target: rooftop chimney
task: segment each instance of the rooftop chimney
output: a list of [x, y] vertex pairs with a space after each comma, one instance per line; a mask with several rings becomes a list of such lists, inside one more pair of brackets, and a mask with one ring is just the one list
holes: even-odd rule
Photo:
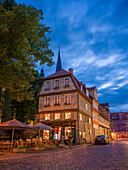
[[69, 72], [73, 74], [73, 69], [71, 68], [70, 67]]

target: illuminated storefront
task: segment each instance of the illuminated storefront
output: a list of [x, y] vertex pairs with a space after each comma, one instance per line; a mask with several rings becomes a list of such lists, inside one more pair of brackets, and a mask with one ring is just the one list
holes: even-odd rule
[[49, 130], [44, 130], [43, 133], [43, 139], [49, 139]]
[[56, 127], [55, 130], [54, 139], [60, 140], [61, 138], [61, 127]]

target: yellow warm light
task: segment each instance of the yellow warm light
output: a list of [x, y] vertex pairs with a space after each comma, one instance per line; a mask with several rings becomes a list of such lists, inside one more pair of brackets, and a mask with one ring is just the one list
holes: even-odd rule
[[112, 136], [114, 136], [114, 133], [111, 133]]

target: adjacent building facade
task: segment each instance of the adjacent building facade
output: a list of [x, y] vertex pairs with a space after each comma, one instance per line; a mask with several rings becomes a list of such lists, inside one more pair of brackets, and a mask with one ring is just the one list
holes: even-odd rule
[[111, 135], [110, 120], [110, 115], [109, 104], [107, 103], [103, 103], [99, 104], [99, 134], [102, 135], [106, 135], [108, 137], [112, 136]]
[[112, 139], [119, 140], [125, 138], [123, 139], [127, 138], [128, 140], [128, 112], [116, 112], [114, 113], [110, 113], [111, 123], [111, 129], [112, 135]]
[[93, 104], [92, 105], [92, 117], [93, 123], [92, 121], [93, 125], [93, 138], [95, 138], [98, 134], [99, 136], [99, 111], [98, 106], [99, 106], [97, 94], [98, 94], [97, 91], [96, 87], [90, 87], [92, 88], [88, 88], [89, 92], [89, 95], [91, 99]]

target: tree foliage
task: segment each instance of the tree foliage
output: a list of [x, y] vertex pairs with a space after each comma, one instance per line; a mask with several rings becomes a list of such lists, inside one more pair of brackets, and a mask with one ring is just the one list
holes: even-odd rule
[[50, 38], [47, 38], [46, 34], [51, 32], [51, 28], [46, 26], [43, 22], [44, 19], [42, 10], [38, 10], [31, 5], [27, 6], [24, 4], [18, 4], [13, 0], [2, 0], [0, 4], [0, 88], [6, 88], [11, 90], [13, 95], [12, 95], [14, 99], [19, 101], [27, 99], [31, 99], [33, 92], [27, 90], [30, 89], [30, 84], [35, 78], [34, 74], [37, 63], [41, 65], [45, 63], [50, 67], [53, 63], [52, 59], [53, 53], [49, 46]]
[[34, 94], [33, 99], [34, 100], [29, 100], [25, 99], [24, 101], [18, 102], [18, 101], [13, 99], [12, 96], [12, 91], [8, 89], [5, 89], [7, 90], [3, 92], [3, 99], [4, 99], [2, 103], [3, 103], [2, 112], [2, 122], [4, 122], [11, 119], [15, 117], [17, 119], [23, 122], [28, 123], [29, 120], [34, 120], [36, 115], [38, 114], [38, 102], [39, 104], [37, 93], [38, 93], [42, 83], [42, 78], [39, 74], [37, 70], [34, 76], [36, 77], [34, 81], [30, 83], [31, 85], [29, 91], [33, 91]]

